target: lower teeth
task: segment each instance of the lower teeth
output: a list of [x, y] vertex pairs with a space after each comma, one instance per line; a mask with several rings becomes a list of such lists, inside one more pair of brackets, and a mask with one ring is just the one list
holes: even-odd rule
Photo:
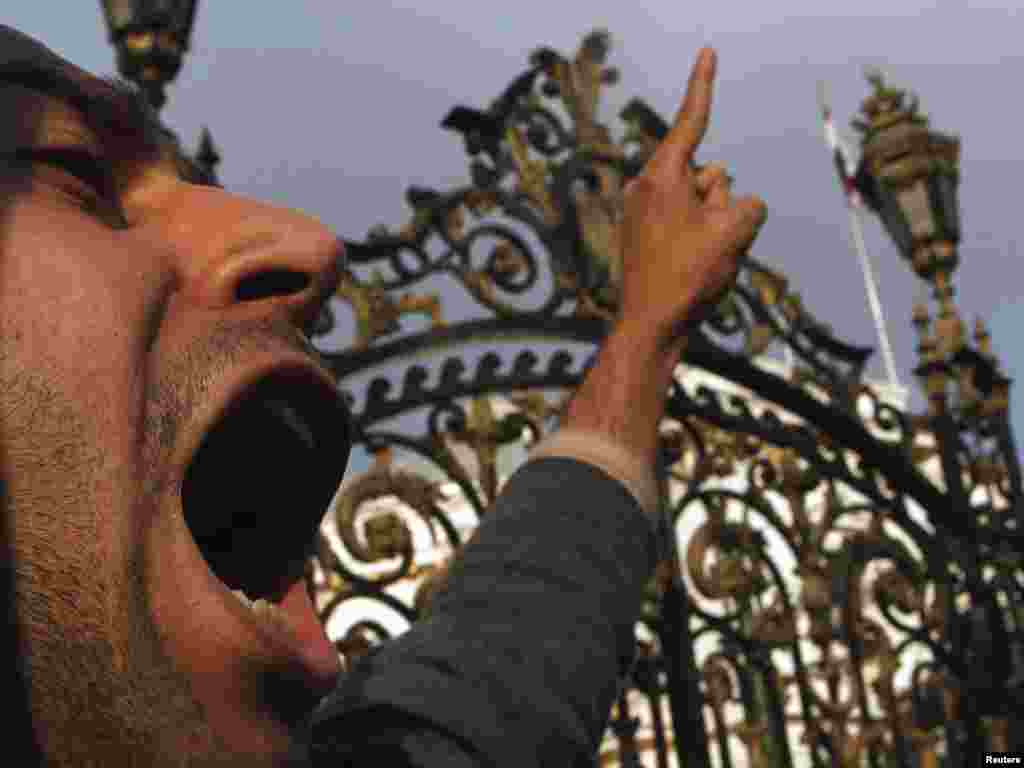
[[283, 611], [276, 605], [261, 598], [254, 601], [249, 598], [241, 590], [232, 590], [232, 594], [236, 596], [242, 604], [249, 608], [254, 614], [262, 619], [272, 622], [284, 629], [288, 629], [289, 625], [289, 621]]

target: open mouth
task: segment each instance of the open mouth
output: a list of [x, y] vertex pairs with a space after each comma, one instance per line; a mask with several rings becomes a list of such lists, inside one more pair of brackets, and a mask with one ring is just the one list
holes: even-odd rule
[[276, 371], [252, 384], [227, 409], [223, 416], [208, 432], [186, 470], [182, 488], [182, 503], [186, 523], [213, 573], [232, 590], [242, 592], [248, 600], [278, 604], [302, 576], [322, 518], [343, 476], [350, 445], [348, 413], [339, 395], [304, 369]]

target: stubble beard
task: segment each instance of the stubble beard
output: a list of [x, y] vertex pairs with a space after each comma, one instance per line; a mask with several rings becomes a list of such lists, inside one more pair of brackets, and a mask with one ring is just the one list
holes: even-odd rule
[[[1, 388], [4, 414], [28, 413], [31, 422], [15, 424], [5, 419], [3, 442], [3, 464], [8, 486], [4, 519], [11, 527], [14, 564], [14, 595], [30, 711], [36, 736], [47, 766], [214, 766], [230, 764], [229, 753], [213, 734], [187, 680], [168, 654], [152, 618], [147, 584], [145, 539], [131, 546], [124, 569], [110, 569], [93, 548], [104, 532], [97, 530], [95, 487], [105, 465], [87, 421], [56, 388], [34, 375], [21, 375]], [[157, 505], [159, 488], [150, 486], [136, 496], [135, 504]], [[126, 509], [124, 515], [155, 515], [158, 509]]]
[[[55, 383], [12, 361], [11, 349], [0, 344], [0, 471], [7, 482], [7, 508], [0, 510], [10, 529], [14, 563], [14, 594], [30, 708], [37, 739], [49, 766], [190, 766], [208, 768], [239, 764], [239, 759], [213, 731], [185, 673], [174, 662], [154, 618], [149, 591], [159, 587], [150, 569], [155, 560], [149, 548], [160, 539], [154, 535], [132, 536], [119, 568], [112, 568], [94, 548], [104, 532], [99, 530], [95, 487], [112, 472], [103, 454], [102, 429]], [[142, 453], [137, 474], [116, 502], [122, 511], [112, 516], [128, 529], [168, 513], [158, 506], [179, 492], [162, 474], [191, 412], [205, 401], [216, 373], [267, 347], [296, 346], [295, 329], [283, 318], [220, 324], [170, 361], [160, 379], [147, 382], [141, 425]], [[286, 764], [307, 766], [301, 734]], [[254, 768], [260, 759], [248, 754], [242, 764]], [[120, 574], [108, 584], [102, 573]]]

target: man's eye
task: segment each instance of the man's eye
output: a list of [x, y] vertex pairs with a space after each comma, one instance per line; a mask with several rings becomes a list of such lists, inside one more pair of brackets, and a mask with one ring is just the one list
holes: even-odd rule
[[65, 172], [87, 185], [95, 199], [83, 201], [100, 213], [116, 213], [116, 224], [123, 225], [123, 216], [117, 196], [115, 185], [113, 170], [110, 164], [86, 150], [74, 148], [36, 148], [28, 151], [24, 159], [34, 164], [44, 164]]

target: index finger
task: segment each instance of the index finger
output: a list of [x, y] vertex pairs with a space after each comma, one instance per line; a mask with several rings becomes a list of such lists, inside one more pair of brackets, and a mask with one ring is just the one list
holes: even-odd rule
[[694, 155], [705, 135], [709, 121], [717, 59], [714, 49], [706, 47], [701, 49], [691, 72], [685, 97], [672, 128], [656, 151], [652, 163], [658, 171], [663, 168], [669, 172], [687, 172]]

